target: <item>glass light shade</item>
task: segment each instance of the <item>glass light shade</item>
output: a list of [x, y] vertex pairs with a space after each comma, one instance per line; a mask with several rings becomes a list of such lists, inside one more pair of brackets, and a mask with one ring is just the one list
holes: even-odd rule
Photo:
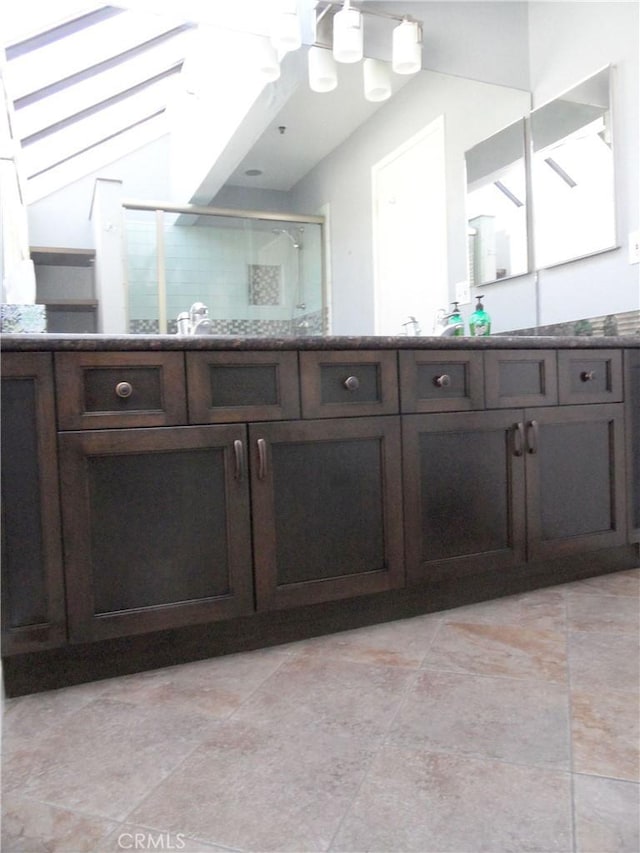
[[393, 30], [392, 41], [392, 67], [394, 72], [400, 74], [413, 74], [422, 69], [422, 38], [420, 26], [417, 22], [404, 20]]
[[314, 46], [309, 49], [308, 56], [309, 85], [312, 91], [322, 93], [330, 92], [336, 88], [338, 83], [337, 68], [335, 61], [332, 54], [329, 50]]
[[363, 37], [362, 14], [359, 10], [351, 7], [346, 3], [341, 11], [335, 14], [333, 21], [333, 54], [335, 61], [343, 63], [357, 63], [363, 58]]
[[280, 66], [277, 53], [274, 47], [269, 39], [265, 37], [258, 37], [256, 44], [256, 56], [257, 66], [261, 74], [270, 83], [280, 78]]
[[273, 46], [282, 53], [299, 49], [301, 45], [301, 35], [299, 19], [295, 11], [288, 12], [284, 11], [278, 16], [271, 39]]
[[372, 102], [384, 101], [390, 97], [392, 92], [390, 79], [388, 71], [388, 64], [382, 61], [369, 58], [364, 59], [363, 71], [364, 79], [364, 92], [366, 100]]

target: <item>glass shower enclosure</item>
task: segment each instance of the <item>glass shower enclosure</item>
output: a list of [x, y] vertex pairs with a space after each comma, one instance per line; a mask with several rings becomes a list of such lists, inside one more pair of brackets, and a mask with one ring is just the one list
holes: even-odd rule
[[176, 333], [178, 317], [196, 303], [203, 303], [208, 311], [208, 332], [215, 335], [246, 337], [292, 337], [327, 334], [329, 322], [323, 274], [323, 218], [318, 216], [291, 216], [270, 212], [238, 211], [192, 206], [184, 207], [126, 202], [124, 206], [124, 249], [128, 298], [128, 329], [133, 334]]

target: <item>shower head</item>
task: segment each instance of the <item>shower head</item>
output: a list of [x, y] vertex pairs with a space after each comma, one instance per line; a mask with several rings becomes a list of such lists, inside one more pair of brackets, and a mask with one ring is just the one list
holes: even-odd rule
[[281, 229], [275, 228], [271, 230], [275, 234], [282, 234], [288, 237], [292, 244], [293, 248], [297, 249], [301, 249], [301, 244], [295, 239], [287, 229]]

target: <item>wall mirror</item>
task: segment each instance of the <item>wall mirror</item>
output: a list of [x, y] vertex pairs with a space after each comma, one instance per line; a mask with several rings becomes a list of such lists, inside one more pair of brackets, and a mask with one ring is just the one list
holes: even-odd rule
[[526, 273], [528, 269], [527, 212], [525, 150], [525, 124], [523, 119], [512, 124], [465, 152], [469, 267], [469, 281], [472, 286]]
[[611, 131], [611, 68], [607, 67], [559, 97], [532, 112], [530, 119], [532, 146], [532, 190], [535, 261], [537, 268], [543, 268], [616, 247], [613, 145]]

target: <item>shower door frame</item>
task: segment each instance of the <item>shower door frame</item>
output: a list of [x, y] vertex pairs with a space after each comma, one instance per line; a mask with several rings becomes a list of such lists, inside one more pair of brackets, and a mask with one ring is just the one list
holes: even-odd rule
[[[161, 202], [148, 202], [132, 199], [122, 200], [123, 218], [125, 210], [136, 210], [156, 213], [156, 243], [158, 314], [159, 334], [168, 334], [167, 291], [164, 234], [164, 213], [170, 213], [191, 216], [214, 216], [240, 219], [274, 221], [289, 224], [316, 224], [320, 226], [320, 244], [321, 308], [324, 326], [326, 321], [325, 333], [329, 333], [330, 318], [328, 310], [326, 242], [325, 233], [326, 218], [321, 215], [294, 214], [290, 212], [264, 211], [222, 208], [193, 205], [179, 205]], [[124, 280], [127, 297], [127, 326], [130, 322], [129, 311], [129, 284], [126, 262], [124, 268]], [[122, 228], [123, 239], [126, 239], [126, 228]], [[126, 248], [122, 255], [127, 258]]]

